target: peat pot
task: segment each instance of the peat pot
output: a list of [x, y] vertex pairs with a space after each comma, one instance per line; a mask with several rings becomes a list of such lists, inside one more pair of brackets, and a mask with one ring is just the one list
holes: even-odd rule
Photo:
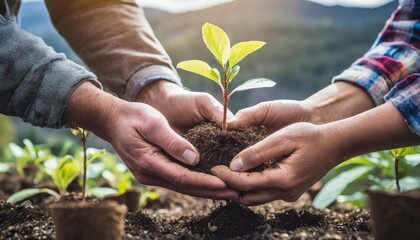
[[120, 204], [122, 204], [126, 206], [129, 212], [134, 212], [138, 211], [139, 207], [141, 194], [138, 190], [134, 189], [128, 189], [124, 194], [118, 195], [111, 195], [104, 197], [104, 200], [108, 200], [115, 201]]
[[99, 203], [87, 202], [72, 202], [58, 203], [51, 206], [50, 209], [51, 215], [55, 226], [56, 236], [56, 240], [90, 240], [94, 239], [109, 240], [115, 240], [122, 239], [124, 234], [124, 224], [127, 208], [123, 205], [118, 204], [113, 201], [104, 201]]
[[416, 189], [410, 191], [404, 192], [368, 190], [369, 202], [373, 224], [375, 240], [393, 240], [397, 239], [402, 240], [409, 240], [420, 239], [420, 189]]

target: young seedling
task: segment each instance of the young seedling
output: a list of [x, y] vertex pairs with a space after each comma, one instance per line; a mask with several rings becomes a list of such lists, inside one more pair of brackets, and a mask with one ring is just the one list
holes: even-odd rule
[[263, 78], [252, 79], [245, 82], [229, 93], [228, 88], [230, 82], [236, 77], [239, 72], [240, 68], [237, 64], [248, 55], [256, 51], [265, 45], [265, 42], [259, 41], [250, 41], [237, 43], [231, 48], [230, 40], [227, 34], [219, 27], [209, 23], [207, 23], [202, 26], [202, 33], [203, 39], [207, 47], [214, 56], [222, 68], [222, 76], [216, 68], [213, 68], [205, 62], [200, 60], [190, 60], [181, 62], [176, 66], [186, 71], [192, 72], [207, 78], [217, 83], [222, 91], [223, 99], [223, 116], [222, 129], [225, 133], [227, 130], [227, 114], [228, 104], [231, 97], [235, 92], [258, 88], [273, 87], [276, 83], [271, 80]]
[[394, 170], [396, 185], [398, 193], [399, 192], [401, 192], [400, 184], [399, 167], [400, 160], [407, 155], [412, 153], [414, 152], [413, 147], [409, 147], [405, 148], [400, 148], [391, 150], [391, 154], [393, 155], [394, 161]]
[[86, 195], [86, 180], [87, 162], [86, 141], [89, 133], [89, 132], [84, 129], [78, 127], [71, 130], [74, 136], [79, 136], [82, 142], [83, 148], [83, 154], [84, 152], [83, 159], [83, 172], [82, 177], [83, 175], [82, 190], [82, 199], [84, 202]]

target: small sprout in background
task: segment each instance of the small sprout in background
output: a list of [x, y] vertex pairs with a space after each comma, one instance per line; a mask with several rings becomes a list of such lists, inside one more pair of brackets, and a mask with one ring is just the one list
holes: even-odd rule
[[265, 42], [259, 41], [250, 41], [237, 43], [232, 47], [228, 36], [222, 29], [215, 25], [207, 23], [202, 26], [202, 33], [203, 39], [207, 47], [214, 56], [222, 68], [222, 76], [217, 68], [213, 68], [205, 62], [200, 60], [190, 60], [181, 62], [176, 66], [182, 69], [205, 77], [217, 83], [222, 91], [223, 99], [223, 116], [222, 129], [225, 133], [227, 130], [227, 114], [228, 104], [231, 97], [235, 92], [258, 88], [273, 87], [276, 83], [271, 80], [263, 78], [248, 80], [229, 93], [228, 88], [230, 82], [236, 77], [239, 72], [240, 68], [237, 64], [248, 55], [256, 51], [265, 45]]
[[89, 132], [88, 131], [78, 127], [76, 128], [71, 129], [71, 131], [73, 134], [74, 135], [80, 137], [80, 138], [82, 142], [84, 155], [83, 159], [83, 174], [82, 193], [82, 197], [83, 201], [85, 200], [86, 196], [86, 178], [87, 164], [87, 160], [86, 143]]
[[402, 148], [394, 149], [390, 151], [394, 158], [394, 170], [396, 185], [398, 193], [399, 192], [401, 192], [400, 184], [399, 179], [400, 181], [399, 172], [399, 163], [402, 158], [409, 154], [410, 154], [414, 153], [414, 149], [413, 147], [409, 147], [407, 148]]
[[327, 174], [323, 179], [324, 185], [313, 201], [313, 205], [317, 208], [323, 208], [327, 207], [335, 201], [341, 203], [346, 202], [361, 207], [367, 206], [367, 195], [363, 190], [367, 187], [378, 190], [385, 190], [396, 189], [399, 191], [407, 191], [420, 187], [420, 146], [371, 153], [355, 157], [340, 164]]
[[42, 162], [43, 162], [53, 157], [50, 150], [46, 146], [38, 145], [34, 145], [29, 139], [23, 139], [24, 146], [23, 148], [18, 145], [14, 143], [10, 143], [8, 147], [13, 157], [13, 161], [15, 165], [15, 169], [18, 174], [22, 177], [30, 181], [35, 184], [42, 181], [44, 177], [44, 173], [41, 169]]

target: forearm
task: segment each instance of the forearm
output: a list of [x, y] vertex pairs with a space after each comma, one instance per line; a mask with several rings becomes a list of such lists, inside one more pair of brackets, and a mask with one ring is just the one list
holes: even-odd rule
[[58, 128], [63, 126], [61, 119], [69, 97], [73, 90], [83, 82], [89, 80], [96, 82], [97, 86], [101, 85], [95, 80], [96, 76], [91, 73], [84, 68], [70, 61], [62, 54], [56, 53], [52, 48], [47, 46], [41, 39], [20, 29], [13, 19], [6, 20], [0, 17], [0, 77], [1, 81], [0, 88], [0, 113], [13, 116], [17, 116], [34, 125], [45, 127]]
[[305, 101], [309, 106], [310, 111], [312, 111], [311, 115], [314, 117], [313, 122], [319, 124], [332, 122], [356, 115], [360, 113], [368, 110], [374, 107], [374, 105], [368, 93], [358, 86], [344, 82], [337, 82], [330, 85], [309, 97]]
[[146, 19], [142, 10], [135, 1], [107, 0], [47, 0], [46, 2], [54, 25], [61, 34], [84, 61], [98, 76], [109, 89], [120, 97], [133, 102], [138, 91], [149, 83], [159, 79], [171, 81], [180, 85], [180, 81], [168, 55], [154, 34]]
[[71, 95], [63, 117], [63, 122], [69, 126], [75, 126], [83, 128], [92, 132], [106, 141], [110, 140], [111, 129], [114, 127], [118, 113], [122, 108], [123, 101], [99, 89], [89, 82], [86, 82], [77, 87]]
[[339, 155], [337, 164], [340, 162], [355, 156], [375, 151], [411, 146], [420, 144], [420, 136], [410, 131], [404, 117], [400, 113], [390, 102], [373, 109], [352, 117], [324, 125], [323, 127], [331, 140], [336, 147], [337, 153]]

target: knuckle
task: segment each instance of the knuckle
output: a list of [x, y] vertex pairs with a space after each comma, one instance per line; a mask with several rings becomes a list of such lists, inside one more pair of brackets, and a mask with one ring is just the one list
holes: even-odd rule
[[186, 188], [185, 177], [186, 179], [186, 174], [182, 174], [177, 176], [176, 176], [173, 181], [173, 184], [179, 188], [181, 189], [185, 189]]

